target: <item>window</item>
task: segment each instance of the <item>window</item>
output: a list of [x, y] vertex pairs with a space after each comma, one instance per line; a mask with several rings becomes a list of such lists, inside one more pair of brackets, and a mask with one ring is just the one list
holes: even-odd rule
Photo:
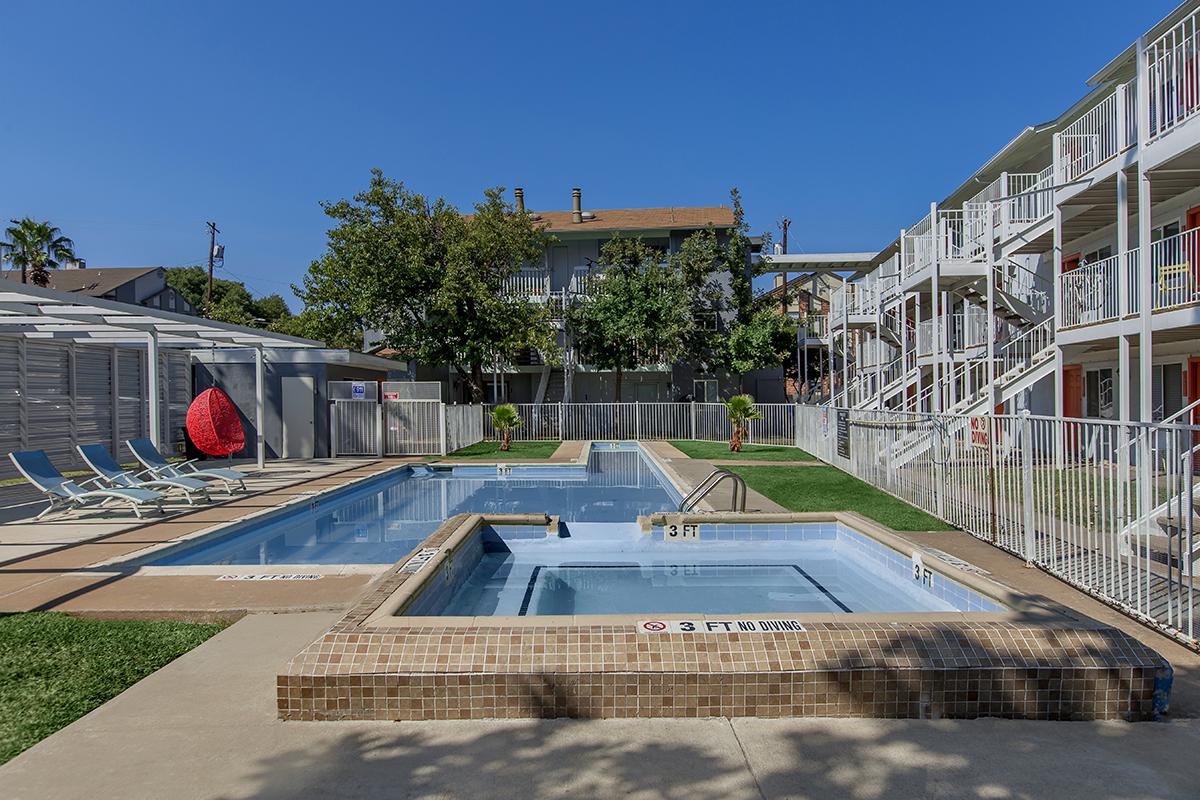
[[1112, 257], [1112, 246], [1105, 246], [1093, 251], [1085, 254], [1083, 258], [1083, 264], [1093, 264]]
[[697, 402], [704, 402], [713, 403], [718, 401], [718, 382], [714, 379], [698, 379], [693, 381], [693, 399]]
[[1156, 242], [1179, 234], [1181, 230], [1180, 223], [1176, 221], [1152, 229], [1151, 241]]
[[1085, 389], [1086, 398], [1085, 416], [1089, 418], [1114, 419], [1114, 395], [1113, 372], [1112, 368], [1102, 368], [1086, 372]]
[[1153, 404], [1152, 419], [1160, 421], [1180, 410], [1183, 406], [1183, 368], [1181, 364], [1168, 364], [1154, 365], [1152, 369], [1153, 380], [1152, 399]]

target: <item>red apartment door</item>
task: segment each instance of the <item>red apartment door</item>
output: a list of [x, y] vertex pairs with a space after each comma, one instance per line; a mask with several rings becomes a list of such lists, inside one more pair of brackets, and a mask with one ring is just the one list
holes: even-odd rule
[[[1077, 418], [1082, 417], [1083, 407], [1083, 389], [1084, 385], [1082, 365], [1063, 365], [1063, 402], [1062, 415], [1067, 418]], [[1065, 423], [1067, 431], [1065, 441], [1069, 455], [1078, 451], [1079, 435], [1079, 429], [1077, 424], [1069, 421]]]
[[1064, 274], [1078, 268], [1080, 265], [1082, 257], [1080, 252], [1064, 257], [1062, 265], [1062, 271]]

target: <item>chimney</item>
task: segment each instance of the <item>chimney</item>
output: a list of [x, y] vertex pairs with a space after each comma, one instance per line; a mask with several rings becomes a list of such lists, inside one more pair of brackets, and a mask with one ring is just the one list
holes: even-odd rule
[[522, 187], [516, 187], [514, 190], [515, 202], [518, 213], [525, 214], [524, 193]]
[[581, 189], [578, 187], [574, 187], [572, 191], [573, 201], [572, 222], [577, 224], [582, 223], [583, 219], [581, 205]]

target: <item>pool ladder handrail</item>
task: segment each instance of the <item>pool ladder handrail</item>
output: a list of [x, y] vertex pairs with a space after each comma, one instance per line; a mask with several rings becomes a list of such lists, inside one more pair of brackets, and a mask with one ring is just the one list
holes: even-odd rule
[[744, 479], [739, 475], [727, 469], [716, 468], [682, 500], [679, 506], [679, 512], [688, 512], [693, 510], [703, 499], [720, 485], [724, 480], [729, 479], [733, 481], [733, 488], [732, 505], [735, 511], [745, 511], [747, 489]]

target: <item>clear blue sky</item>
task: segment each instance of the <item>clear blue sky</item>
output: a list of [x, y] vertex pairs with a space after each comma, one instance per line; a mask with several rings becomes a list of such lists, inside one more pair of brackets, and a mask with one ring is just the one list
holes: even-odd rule
[[322, 251], [326, 221], [317, 203], [354, 194], [376, 166], [415, 189], [468, 207], [486, 186], [523, 186], [531, 208], [569, 208], [571, 186], [582, 186], [585, 208], [726, 203], [729, 187], [740, 186], [755, 233], [792, 217], [792, 251], [876, 250], [966, 177], [1024, 126], [1053, 118], [1084, 93], [1084, 80], [1175, 6], [1175, 0], [1013, 0], [1003, 2], [571, 3], [100, 3], [6, 2], [0, 150], [0, 216], [49, 218], [71, 236], [90, 266], [199, 264], [206, 256], [205, 219], [219, 222], [227, 252], [225, 277], [244, 279], [257, 292], [279, 291], [296, 307], [288, 287]]

